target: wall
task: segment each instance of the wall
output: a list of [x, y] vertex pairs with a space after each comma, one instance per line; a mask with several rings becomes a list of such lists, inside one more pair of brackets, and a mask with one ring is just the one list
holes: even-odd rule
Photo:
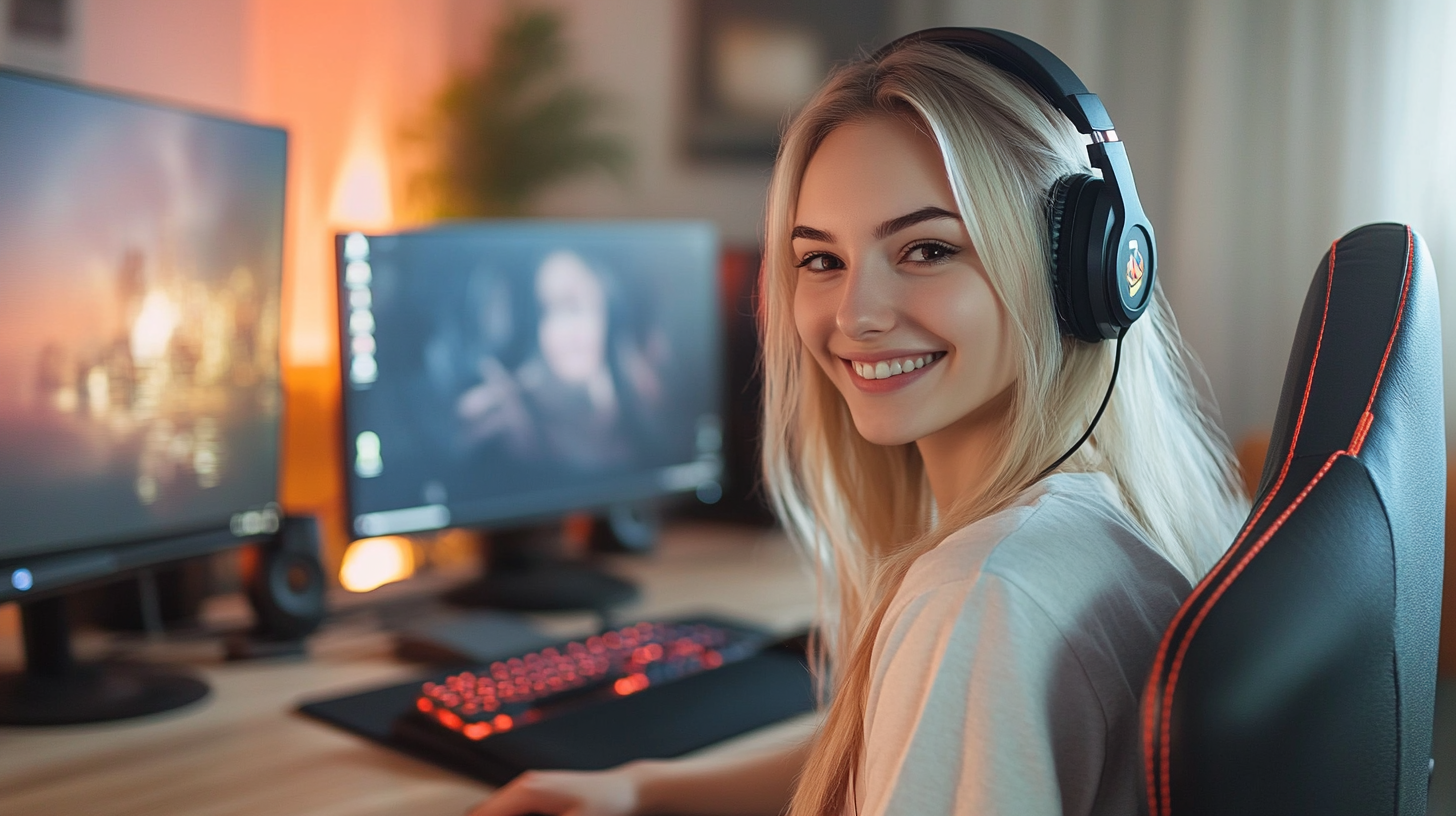
[[236, 115], [248, 115], [248, 42], [246, 36], [250, 15], [250, 0], [211, 0], [201, 3], [185, 0], [88, 0], [74, 5], [77, 15], [80, 57], [76, 78], [90, 83]]

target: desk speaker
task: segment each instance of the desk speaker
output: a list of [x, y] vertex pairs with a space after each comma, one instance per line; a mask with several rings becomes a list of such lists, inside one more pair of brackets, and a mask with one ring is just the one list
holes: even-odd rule
[[325, 579], [320, 557], [320, 533], [317, 519], [312, 516], [289, 516], [282, 521], [278, 533], [269, 541], [257, 545], [256, 556], [247, 576], [247, 591], [257, 619], [254, 636], [275, 640], [297, 640], [316, 630], [325, 616]]

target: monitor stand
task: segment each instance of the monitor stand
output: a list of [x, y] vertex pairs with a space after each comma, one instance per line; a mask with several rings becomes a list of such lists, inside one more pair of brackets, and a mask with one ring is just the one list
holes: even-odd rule
[[562, 524], [530, 527], [491, 530], [485, 550], [486, 571], [482, 577], [445, 595], [445, 601], [459, 606], [492, 608], [517, 611], [548, 611], [585, 610], [605, 613], [614, 608], [634, 601], [641, 595], [636, 585], [588, 565], [562, 559]]
[[129, 718], [166, 711], [196, 702], [207, 695], [210, 688], [199, 679], [167, 667], [120, 663], [81, 664], [74, 661], [70, 640], [70, 626], [64, 595], [20, 603], [26, 664], [23, 671], [0, 673], [0, 725], [65, 725]]

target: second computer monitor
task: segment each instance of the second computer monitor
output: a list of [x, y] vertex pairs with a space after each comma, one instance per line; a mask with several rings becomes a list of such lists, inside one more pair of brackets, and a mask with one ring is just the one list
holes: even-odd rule
[[190, 555], [276, 531], [278, 450], [281, 405], [278, 326], [287, 140], [283, 131], [12, 72], [0, 70], [0, 520], [0, 569], [6, 569], [0, 600], [27, 598], [165, 558]]
[[353, 534], [363, 537], [457, 526], [503, 524], [694, 489], [709, 500], [718, 492], [721, 443], [720, 401], [721, 353], [716, 234], [710, 226], [694, 222], [519, 222], [472, 223], [389, 235], [352, 234], [338, 238], [343, 349], [348, 496]]

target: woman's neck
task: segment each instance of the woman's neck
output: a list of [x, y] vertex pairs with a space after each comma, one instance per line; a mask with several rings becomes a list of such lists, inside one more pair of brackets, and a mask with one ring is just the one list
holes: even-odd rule
[[1008, 388], [982, 406], [948, 426], [916, 441], [936, 505], [942, 516], [957, 504], [979, 495], [986, 487], [991, 466], [1002, 442], [1002, 437], [1007, 427], [1012, 397], [1012, 388]]

